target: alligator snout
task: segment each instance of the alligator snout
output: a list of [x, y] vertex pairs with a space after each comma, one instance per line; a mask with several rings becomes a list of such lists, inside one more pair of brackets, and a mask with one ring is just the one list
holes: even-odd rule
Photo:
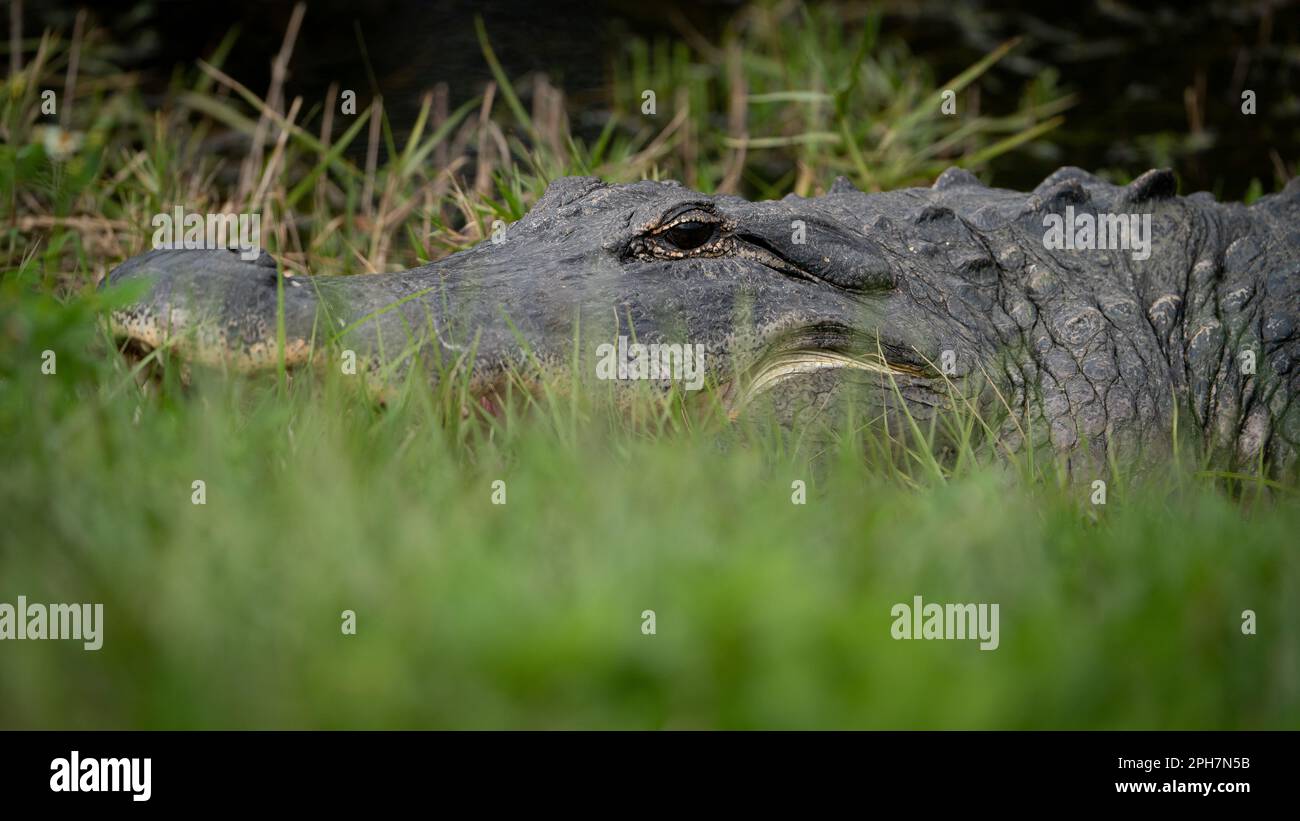
[[146, 291], [138, 301], [109, 315], [114, 335], [148, 349], [167, 347], [188, 361], [248, 372], [277, 368], [281, 360], [289, 367], [318, 363], [332, 351], [352, 357], [358, 370], [384, 378], [419, 361], [431, 380], [451, 366], [469, 367], [478, 382], [490, 383], [494, 373], [529, 347], [544, 348], [542, 333], [548, 321], [540, 300], [521, 293], [514, 269], [502, 265], [503, 257], [468, 251], [412, 271], [346, 276], [287, 276], [268, 253], [248, 262], [235, 251], [219, 250], [156, 250], [127, 261], [109, 275], [108, 285], [139, 282]]
[[285, 363], [291, 365], [302, 365], [310, 359], [320, 299], [314, 284], [280, 274], [272, 258], [264, 252], [256, 261], [244, 261], [235, 250], [156, 250], [127, 261], [110, 274], [107, 285], [140, 281], [147, 289], [144, 296], [131, 306], [114, 311], [108, 320], [115, 334], [150, 348], [171, 346], [187, 360], [251, 371], [274, 366], [279, 360], [279, 330], [283, 319]]

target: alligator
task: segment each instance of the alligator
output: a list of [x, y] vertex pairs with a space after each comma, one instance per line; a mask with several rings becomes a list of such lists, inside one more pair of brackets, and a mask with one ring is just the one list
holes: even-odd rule
[[841, 177], [822, 196], [751, 202], [737, 196], [701, 194], [670, 180], [611, 184], [587, 176], [556, 179], [524, 217], [467, 250], [404, 272], [342, 276], [286, 275], [266, 252], [250, 262], [230, 250], [155, 250], [122, 263], [107, 279], [111, 284], [142, 280], [140, 299], [114, 311], [109, 321], [116, 337], [145, 350], [165, 344], [187, 359], [245, 370], [323, 363], [343, 350], [362, 357], [364, 373], [382, 381], [395, 361], [424, 363], [431, 379], [447, 378], [447, 364], [466, 369], [476, 397], [487, 397], [526, 361], [595, 366], [581, 340], [698, 345], [710, 383], [737, 414], [760, 396], [797, 417], [845, 396], [861, 396], [882, 417], [904, 410], [925, 419], [958, 400], [1003, 409], [995, 434], [1008, 448], [1045, 447], [1056, 453], [1100, 456], [1167, 448], [1180, 429], [1194, 432], [1228, 463], [1289, 469], [1300, 445], [1300, 335], [1300, 179], [1252, 204], [1220, 203], [1208, 192], [1179, 196], [1173, 172], [1155, 168], [1120, 186], [1073, 167], [1062, 167], [1027, 193], [988, 187], [966, 169], [949, 168], [930, 186], [866, 194]]

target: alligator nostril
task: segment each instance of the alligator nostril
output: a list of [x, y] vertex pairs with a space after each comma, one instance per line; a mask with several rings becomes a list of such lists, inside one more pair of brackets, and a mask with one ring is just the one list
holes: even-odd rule
[[[274, 258], [269, 252], [264, 249], [259, 249], [259, 253], [256, 259], [247, 262], [251, 264], [260, 267], [273, 269], [277, 268], [277, 264]], [[242, 249], [238, 247], [232, 247], [227, 250], [234, 254], [239, 255], [242, 260], [246, 249]]]

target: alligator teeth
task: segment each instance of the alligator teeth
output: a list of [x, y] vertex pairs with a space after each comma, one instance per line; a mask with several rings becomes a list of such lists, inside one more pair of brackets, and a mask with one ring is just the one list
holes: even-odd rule
[[891, 364], [877, 354], [867, 354], [856, 356], [832, 351], [814, 350], [794, 350], [781, 353], [761, 363], [754, 375], [742, 389], [737, 399], [728, 410], [733, 419], [755, 397], [774, 386], [792, 377], [829, 369], [846, 368], [891, 375], [914, 376], [922, 375], [918, 369], [908, 366]]

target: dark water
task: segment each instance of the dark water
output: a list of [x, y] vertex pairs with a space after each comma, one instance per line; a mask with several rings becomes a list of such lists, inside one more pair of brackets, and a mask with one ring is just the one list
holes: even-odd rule
[[[1184, 191], [1206, 189], [1226, 198], [1241, 198], [1253, 177], [1268, 191], [1280, 184], [1281, 167], [1295, 173], [1300, 150], [1300, 3], [1127, 3], [1111, 0], [1095, 3], [885, 2], [884, 35], [898, 35], [943, 78], [955, 75], [1007, 38], [1024, 35], [1026, 42], [982, 80], [982, 108], [991, 112], [1013, 110], [1026, 78], [1048, 65], [1059, 72], [1060, 85], [1080, 96], [1065, 125], [1046, 140], [995, 163], [991, 172], [997, 185], [1028, 188], [1061, 163], [1134, 174], [1158, 164], [1176, 168]], [[611, 58], [626, 35], [674, 37], [671, 11], [684, 16], [707, 37], [714, 37], [739, 4], [672, 0], [595, 4], [558, 0], [554, 2], [449, 2], [312, 0], [294, 56], [287, 92], [319, 101], [331, 82], [356, 90], [361, 106], [377, 89], [398, 132], [413, 120], [423, 93], [439, 81], [448, 83], [452, 105], [478, 92], [490, 77], [474, 32], [473, 15], [482, 14], [495, 49], [512, 77], [544, 70], [576, 107], [601, 107], [608, 93]], [[103, 0], [90, 6], [101, 24], [110, 27], [121, 63], [144, 72], [147, 85], [161, 90], [174, 67], [210, 53], [232, 24], [242, 31], [226, 67], [236, 77], [259, 92], [268, 85], [270, 60], [279, 47], [294, 3], [283, 0], [156, 0], [147, 3]], [[28, 1], [28, 35], [45, 23], [69, 27], [74, 3]], [[1257, 114], [1247, 117], [1241, 111], [1243, 89], [1256, 92]]]
[[[1259, 178], [1266, 192], [1285, 183], [1276, 173], [1279, 163], [1294, 176], [1300, 166], [1300, 4], [1293, 2], [1112, 2], [1085, 3], [926, 3], [916, 5], [914, 13], [893, 18], [893, 30], [903, 34], [915, 53], [944, 68], [940, 75], [948, 76], [1012, 35], [1025, 37], [1024, 45], [1005, 61], [993, 80], [1050, 66], [1058, 70], [1061, 84], [1078, 95], [1079, 103], [1066, 113], [1066, 126], [1051, 134], [1054, 151], [1022, 152], [995, 165], [998, 183], [1025, 187], [1063, 163], [1094, 170], [1108, 168], [1137, 173], [1152, 165], [1172, 166], [1180, 174], [1182, 191], [1209, 190], [1225, 198], [1241, 198], [1252, 178]], [[1257, 109], [1253, 117], [1242, 114], [1242, 92], [1255, 91]]]

